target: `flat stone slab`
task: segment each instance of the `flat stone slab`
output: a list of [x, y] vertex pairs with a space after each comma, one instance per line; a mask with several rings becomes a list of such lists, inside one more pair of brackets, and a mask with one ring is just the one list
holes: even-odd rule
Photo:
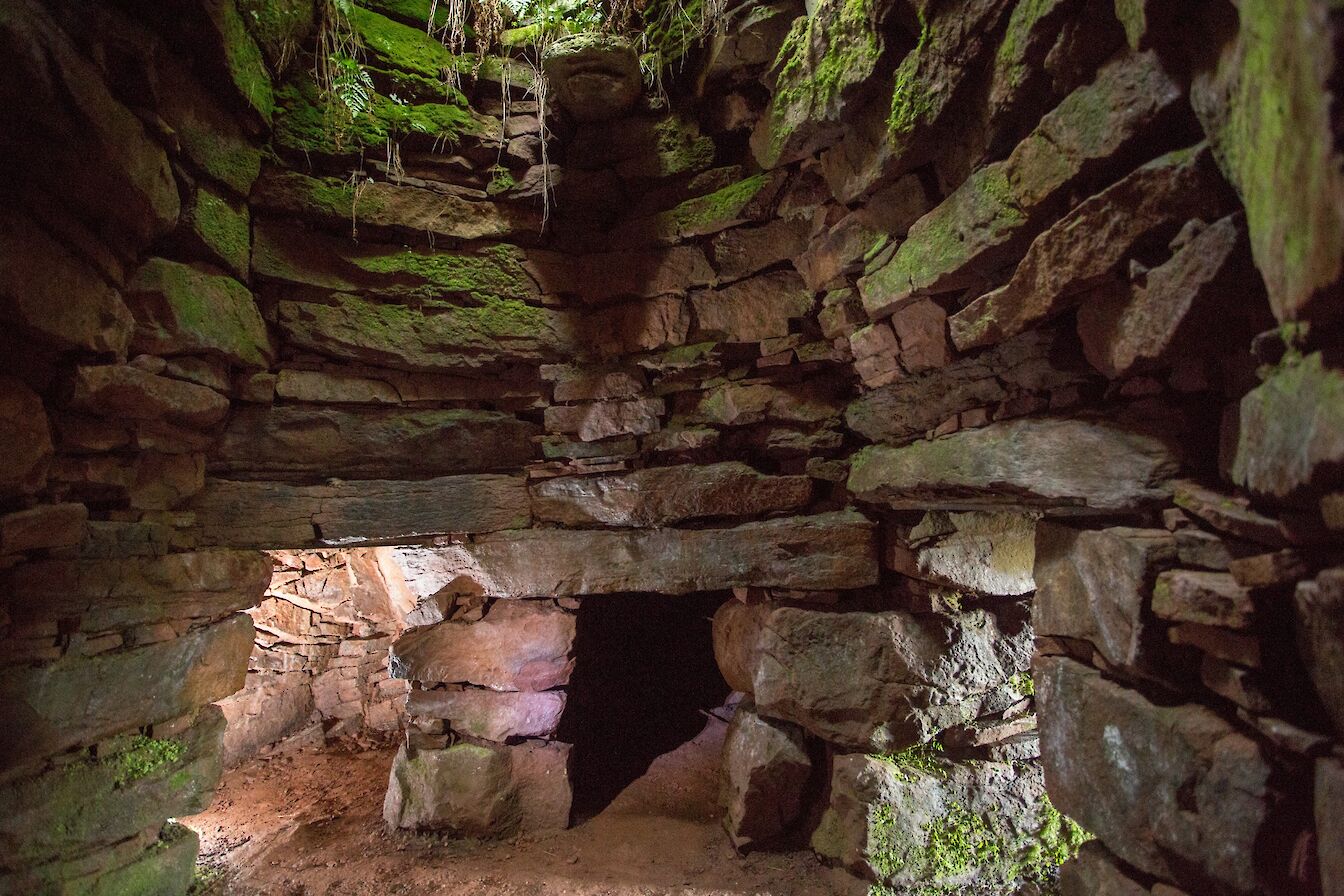
[[854, 510], [803, 517], [785, 517], [726, 529], [623, 531], [599, 530], [528, 530], [483, 536], [471, 542], [439, 548], [398, 548], [393, 552], [413, 593], [427, 597], [461, 576], [473, 581], [488, 597], [564, 596], [646, 592], [676, 594], [754, 586], [812, 590], [859, 588], [874, 584], [878, 578], [874, 525]]

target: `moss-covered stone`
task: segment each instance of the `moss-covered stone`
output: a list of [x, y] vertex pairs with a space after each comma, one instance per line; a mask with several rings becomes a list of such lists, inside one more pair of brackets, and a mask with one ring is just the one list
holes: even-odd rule
[[[523, 234], [534, 235], [541, 230], [541, 215], [537, 209], [469, 200], [455, 195], [368, 179], [355, 185], [337, 178], [315, 178], [291, 171], [268, 171], [258, 182], [250, 200], [253, 208], [305, 218], [341, 231], [358, 233], [365, 224], [418, 235], [428, 233], [462, 240], [497, 239]], [[501, 168], [500, 188], [507, 190], [508, 170]]]
[[354, 154], [365, 148], [385, 148], [388, 139], [420, 138], [427, 147], [436, 144], [453, 144], [468, 136], [487, 136], [487, 126], [463, 103], [406, 103], [375, 93], [367, 110], [353, 117], [324, 103], [310, 75], [305, 72], [279, 90], [274, 139], [281, 147], [297, 151], [336, 155]]
[[254, 41], [234, 0], [212, 0], [204, 6], [220, 39], [226, 69], [235, 88], [248, 105], [265, 121], [270, 122], [274, 110], [275, 100], [270, 75], [258, 44]]
[[316, 26], [316, 10], [315, 0], [237, 0], [239, 12], [246, 27], [275, 71], [280, 72], [297, 54], [300, 46]]
[[776, 182], [769, 174], [758, 174], [708, 194], [690, 199], [656, 217], [654, 228], [659, 239], [672, 239], [713, 234], [752, 218], [751, 206]]
[[421, 302], [417, 307], [361, 300], [353, 296], [338, 296], [334, 304], [282, 302], [278, 308], [279, 324], [290, 343], [334, 357], [412, 370], [453, 370], [484, 365], [557, 359], [580, 347], [567, 327], [565, 315], [513, 299], [487, 297], [483, 305], [463, 306], [439, 302]]
[[197, 190], [183, 217], [183, 222], [195, 245], [240, 279], [248, 275], [251, 249], [250, 215], [246, 205], [236, 204], [207, 186], [201, 186]]
[[261, 148], [244, 134], [231, 114], [220, 107], [207, 90], [184, 69], [173, 69], [164, 74], [161, 113], [176, 134], [186, 159], [192, 167], [242, 197], [247, 195], [261, 168]]
[[162, 259], [149, 259], [127, 285], [126, 295], [138, 323], [131, 343], [136, 351], [164, 355], [191, 353], [211, 355], [235, 364], [251, 367], [267, 367], [272, 355], [268, 334], [251, 292], [238, 281], [205, 268]]
[[206, 707], [193, 727], [176, 738], [156, 738], [139, 735], [117, 738], [104, 745], [96, 756], [89, 754], [30, 779], [14, 782], [0, 789], [0, 845], [10, 860], [36, 865], [110, 845], [158, 824], [167, 816], [186, 816], [204, 810], [221, 774], [220, 746], [225, 717], [216, 707]]
[[1257, 494], [1276, 499], [1291, 498], [1308, 488], [1321, 489], [1337, 488], [1344, 479], [1340, 472], [1344, 467], [1344, 372], [1326, 365], [1320, 352], [1303, 357], [1288, 356], [1278, 367], [1268, 371], [1264, 382], [1241, 400], [1235, 446], [1230, 459], [1231, 481]]
[[761, 167], [770, 168], [805, 157], [838, 138], [842, 131], [840, 116], [846, 102], [861, 93], [874, 74], [882, 48], [871, 0], [825, 0], [812, 15], [796, 20], [775, 61], [776, 86], [770, 105], [752, 137], [752, 150]]
[[986, 245], [1002, 241], [1020, 229], [1027, 220], [1027, 215], [1015, 200], [1005, 163], [995, 163], [979, 169], [945, 201], [916, 223], [890, 262], [860, 281], [860, 290], [865, 308], [874, 320], [889, 313], [910, 297], [929, 287], [946, 281], [949, 272], [963, 269]]
[[540, 293], [524, 268], [525, 253], [515, 246], [501, 244], [470, 250], [448, 250], [438, 251], [355, 244], [347, 238], [326, 237], [318, 234], [297, 234], [286, 228], [260, 223], [254, 230], [253, 272], [261, 277], [341, 292], [374, 295], [406, 301], [445, 301], [457, 295], [483, 305], [495, 300], [535, 301]]
[[1238, 5], [1240, 33], [1213, 72], [1196, 79], [1192, 99], [1225, 173], [1244, 199], [1254, 258], [1268, 289], [1272, 308], [1281, 321], [1320, 313], [1331, 318], [1339, 316], [1339, 284], [1344, 272], [1344, 170], [1338, 145], [1332, 85], [1338, 80], [1341, 62], [1335, 51], [1344, 23], [1338, 2], [1330, 0], [1249, 0]]
[[1052, 806], [1045, 794], [1040, 768], [1036, 764], [987, 762], [957, 764], [926, 756], [913, 763], [853, 755], [837, 758], [833, 777], [831, 803], [813, 838], [814, 849], [877, 881], [881, 892], [923, 896], [964, 893], [973, 885], [977, 892], [1010, 892], [1024, 881], [1050, 879], [1059, 865], [1074, 855], [1089, 836]]

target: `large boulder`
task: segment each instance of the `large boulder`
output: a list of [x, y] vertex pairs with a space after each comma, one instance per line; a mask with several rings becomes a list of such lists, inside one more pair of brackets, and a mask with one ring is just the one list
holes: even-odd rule
[[128, 365], [95, 365], [75, 368], [68, 407], [91, 415], [121, 419], [159, 421], [195, 428], [208, 428], [222, 421], [229, 411], [230, 401], [214, 389], [181, 380], [155, 375]]
[[13, 376], [0, 376], [0, 442], [8, 446], [0, 465], [0, 496], [8, 497], [40, 491], [46, 485], [47, 473], [52, 457], [53, 448], [47, 416], [41, 398], [22, 381]]
[[792, 270], [766, 273], [719, 288], [694, 292], [691, 298], [698, 326], [693, 336], [698, 341], [714, 339], [729, 342], [754, 342], [789, 335], [791, 322], [804, 317], [813, 309], [813, 293]]
[[801, 812], [803, 792], [812, 768], [804, 733], [794, 725], [761, 718], [747, 701], [737, 708], [724, 743], [722, 769], [722, 798], [725, 808], [723, 823], [735, 848], [742, 849], [767, 842], [785, 832]]
[[629, 109], [642, 92], [643, 82], [639, 58], [629, 40], [614, 34], [590, 32], [565, 37], [553, 42], [547, 47], [542, 60], [543, 69], [560, 105], [579, 121], [603, 121], [618, 117]]
[[1288, 359], [1271, 371], [1263, 383], [1243, 397], [1235, 421], [1238, 431], [1225, 434], [1235, 441], [1230, 462], [1230, 472], [1233, 482], [1262, 497], [1279, 500], [1296, 498], [1309, 489], [1328, 489], [1344, 482], [1344, 371], [1326, 365], [1321, 352], [1299, 359]]
[[529, 738], [548, 737], [554, 734], [566, 704], [566, 694], [562, 691], [527, 692], [499, 691], [484, 688], [467, 687], [429, 690], [413, 689], [407, 701], [406, 710], [408, 716], [446, 720], [455, 732], [471, 737], [498, 742], [505, 742], [512, 738]]
[[0, 90], [0, 106], [7, 124], [0, 145], [17, 179], [38, 186], [78, 211], [83, 221], [128, 256], [133, 257], [175, 224], [181, 204], [166, 152], [148, 136], [140, 118], [114, 97], [103, 74], [39, 3], [15, 0], [0, 10], [0, 51], [8, 61], [9, 76]]
[[6, 262], [0, 266], [0, 311], [10, 323], [40, 341], [65, 349], [77, 349], [124, 359], [131, 336], [133, 318], [121, 296], [94, 268], [46, 234], [33, 220], [11, 211], [0, 212], [0, 253]]
[[[1131, 284], [1118, 281], [1089, 293], [1078, 310], [1078, 335], [1090, 364], [1113, 380], [1150, 369], [1185, 352], [1207, 348], [1211, 334], [1224, 335], [1238, 315], [1255, 306], [1259, 290], [1250, 268], [1243, 225], [1238, 216], [1228, 216], [1203, 229], [1175, 252], [1171, 259], [1147, 272], [1142, 279]], [[1229, 294], [1238, 296], [1232, 303], [1226, 300]]]
[[8, 610], [12, 621], [27, 625], [78, 618], [84, 630], [96, 632], [188, 619], [216, 619], [259, 603], [271, 580], [272, 563], [267, 555], [253, 551], [206, 550], [129, 558], [119, 553], [109, 558], [48, 558], [25, 563], [4, 572], [0, 581], [12, 601]]
[[761, 633], [775, 607], [764, 601], [749, 603], [735, 599], [725, 602], [714, 615], [712, 623], [712, 639], [716, 663], [724, 679], [734, 691], [750, 694], [755, 688], [755, 671], [760, 663], [759, 646]]
[[885, 757], [851, 754], [835, 757], [828, 806], [812, 838], [812, 848], [823, 857], [898, 892], [917, 892], [932, 886], [948, 893], [987, 887], [989, 892], [1009, 892], [1022, 877], [1047, 875], [1076, 849], [1085, 835], [1050, 806], [1038, 765], [1025, 763], [984, 762], [955, 764], [906, 753]]
[[146, 829], [159, 827], [167, 816], [185, 817], [206, 810], [222, 772], [220, 745], [226, 719], [216, 706], [205, 706], [187, 730], [171, 737], [119, 736], [99, 746], [97, 758], [86, 754], [35, 776], [10, 782], [0, 788], [0, 869], [13, 870], [95, 849], [109, 847]]
[[1268, 822], [1272, 795], [1268, 788], [1271, 768], [1258, 743], [1238, 732], [1208, 709], [1195, 705], [1159, 706], [1070, 659], [1045, 657], [1038, 660], [1035, 673], [1043, 762], [1052, 800], [1131, 866], [1160, 878], [1200, 884], [1199, 892], [1246, 894], [1259, 892], [1255, 860], [1257, 842]]
[[1033, 419], [1008, 421], [902, 447], [870, 446], [854, 456], [847, 486], [860, 499], [898, 509], [992, 509], [1002, 507], [1038, 507], [1055, 514], [1092, 515], [1131, 511], [1159, 503], [1171, 496], [1170, 482], [1180, 467], [1171, 447], [1156, 437], [1110, 424], [1067, 419]]
[[502, 600], [495, 603], [478, 622], [445, 622], [408, 631], [393, 643], [388, 661], [393, 676], [426, 683], [466, 683], [506, 691], [543, 691], [568, 682], [574, 663], [571, 657], [576, 631], [575, 616], [547, 602]]
[[409, 185], [367, 180], [356, 189], [338, 178], [313, 178], [295, 171], [278, 169], [266, 171], [256, 183], [249, 199], [252, 208], [314, 221], [330, 229], [366, 228], [411, 234], [422, 233], [458, 240], [528, 238], [540, 232], [540, 211], [522, 206], [468, 199], [454, 194]]
[[1029, 666], [1033, 638], [1024, 604], [1012, 604], [996, 615], [983, 610], [945, 615], [914, 615], [905, 611], [833, 612], [779, 606], [764, 619], [758, 639], [752, 691], [758, 712], [765, 717], [793, 722], [827, 741], [848, 749], [872, 751], [897, 750], [927, 740], [946, 727], [972, 720], [1008, 681]]
[[201, 354], [246, 367], [267, 367], [273, 355], [267, 328], [250, 291], [237, 280], [200, 265], [194, 266], [155, 257], [142, 265], [129, 282], [126, 291], [136, 322], [132, 346], [134, 351], [160, 355]]
[[506, 752], [468, 743], [461, 743], [445, 749], [410, 750], [403, 744], [394, 759], [383, 809], [384, 818], [389, 827], [416, 830], [446, 830], [464, 837], [489, 837], [512, 834], [518, 827], [517, 793], [512, 786], [509, 757]]
[[1002, 596], [1017, 596], [1036, 590], [1033, 576], [1036, 518], [1028, 514], [978, 512], [960, 513], [934, 511], [927, 514], [906, 534], [887, 547], [887, 566], [902, 574], [973, 593]]
[[8, 768], [149, 723], [175, 718], [236, 692], [243, 685], [253, 644], [253, 624], [248, 617], [239, 613], [222, 622], [202, 627], [176, 638], [136, 648], [87, 657], [70, 654], [53, 663], [37, 667], [13, 666], [0, 673], [0, 709], [11, 724], [0, 736], [0, 768]]
[[1332, 87], [1340, 75], [1340, 57], [1335, 51], [1344, 24], [1337, 6], [1325, 0], [1246, 0], [1237, 4], [1238, 32], [1194, 78], [1191, 101], [1215, 149], [1219, 162], [1244, 202], [1254, 258], [1268, 289], [1271, 306], [1280, 320], [1339, 317], [1338, 288], [1344, 269], [1344, 179]]
[[568, 744], [531, 742], [510, 746], [482, 746], [463, 742], [446, 748], [421, 748], [402, 746], [393, 762], [384, 807], [384, 818], [390, 829], [439, 830], [462, 837], [497, 837], [559, 829], [568, 826], [571, 797]]
[[622, 476], [560, 477], [544, 481], [532, 487], [532, 507], [537, 519], [571, 526], [598, 524], [612, 526], [660, 527], [688, 520], [712, 517], [742, 517], [762, 515], [774, 511], [797, 511], [811, 498], [811, 482], [806, 476], [773, 476], [762, 474], [743, 463], [726, 462], [705, 466], [679, 466], [650, 468]]
[[1315, 579], [1301, 582], [1297, 586], [1294, 603], [1294, 621], [1300, 653], [1309, 676], [1337, 732], [1344, 736], [1344, 649], [1344, 567], [1338, 567], [1321, 572]]
[[1124, 528], [1084, 531], [1044, 522], [1038, 528], [1035, 555], [1036, 598], [1033, 604], [1033, 623], [1038, 637], [1062, 637], [1087, 641], [1111, 663], [1123, 667], [1151, 670], [1164, 645], [1152, 622], [1149, 599], [1159, 572], [1178, 563], [1177, 538], [1166, 530]]
[[845, 2], [841, 0], [824, 0], [807, 16], [796, 19], [775, 60], [775, 86], [769, 107], [752, 134], [751, 147], [757, 162], [766, 169], [803, 159], [839, 139], [845, 132], [843, 115], [872, 94], [875, 74], [882, 48], [882, 38], [878, 23], [879, 5], [869, 2]]

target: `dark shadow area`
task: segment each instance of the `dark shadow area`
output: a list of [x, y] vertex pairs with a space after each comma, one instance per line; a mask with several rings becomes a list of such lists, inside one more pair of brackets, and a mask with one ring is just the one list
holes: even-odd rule
[[605, 808], [624, 788], [644, 773], [654, 759], [695, 737], [706, 724], [703, 713], [720, 706], [730, 692], [714, 661], [710, 619], [730, 594], [717, 592], [683, 596], [630, 594], [584, 597], [577, 614], [576, 661], [566, 709], [557, 738], [574, 745], [571, 770], [574, 823], [584, 822]]

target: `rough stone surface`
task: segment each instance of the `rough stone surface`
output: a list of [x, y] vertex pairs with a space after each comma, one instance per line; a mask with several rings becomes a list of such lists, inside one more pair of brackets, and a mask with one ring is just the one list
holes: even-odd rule
[[1294, 618], [1300, 652], [1309, 675], [1338, 733], [1344, 734], [1344, 655], [1339, 647], [1344, 643], [1344, 568], [1334, 568], [1323, 572], [1315, 578], [1298, 584], [1294, 602]]
[[0, 463], [0, 494], [7, 497], [39, 491], [45, 485], [53, 448], [46, 414], [41, 399], [19, 379], [9, 376], [0, 376], [0, 439], [9, 447]]
[[1131, 155], [1157, 125], [1169, 118], [1183, 96], [1183, 90], [1166, 72], [1154, 52], [1119, 57], [1104, 67], [1093, 83], [1079, 88], [1054, 109], [1005, 161], [978, 169], [940, 205], [917, 222], [890, 262], [859, 282], [864, 306], [873, 318], [890, 312], [916, 295], [978, 287], [987, 273], [1013, 257], [1013, 251], [1036, 234], [1065, 190], [1096, 179], [1098, 169]]
[[446, 720], [455, 732], [471, 737], [500, 742], [516, 737], [535, 738], [553, 736], [566, 704], [566, 694], [561, 691], [527, 692], [498, 691], [478, 688], [440, 690], [411, 690], [407, 704], [407, 715]]
[[1344, 763], [1333, 759], [1321, 759], [1316, 762], [1315, 777], [1315, 814], [1319, 860], [1323, 896], [1339, 896], [1344, 893], [1344, 834], [1344, 818], [1341, 814], [1339, 807], [1344, 804]]
[[1127, 876], [1116, 864], [1115, 858], [1099, 843], [1094, 841], [1083, 846], [1078, 855], [1061, 868], [1059, 883], [1062, 896], [1150, 896], [1150, 890]]
[[899, 448], [872, 445], [855, 455], [847, 485], [861, 499], [899, 509], [927, 508], [972, 509], [1001, 506], [1046, 507], [1052, 513], [1097, 514], [1137, 509], [1171, 496], [1170, 481], [1177, 469], [1177, 459], [1160, 439], [1107, 424], [1057, 419], [1011, 421]]
[[680, 466], [651, 468], [624, 476], [566, 477], [547, 480], [532, 487], [532, 507], [537, 519], [572, 526], [600, 524], [614, 526], [660, 527], [692, 519], [753, 516], [774, 511], [797, 511], [807, 503], [812, 491], [810, 479], [802, 476], [775, 477], [762, 474], [742, 463], [728, 462], [706, 466]]
[[794, 725], [762, 719], [747, 702], [738, 707], [725, 739], [723, 750], [723, 800], [725, 807], [724, 825], [735, 848], [742, 849], [768, 842], [782, 834], [796, 819], [802, 807], [803, 789], [810, 775], [812, 766], [803, 732]]
[[[1010, 889], [1016, 875], [1015, 863], [1026, 860], [1033, 850], [1039, 851], [1048, 834], [1043, 785], [1038, 768], [995, 762], [960, 765], [936, 764], [935, 770], [902, 764], [899, 756], [891, 759], [852, 753], [834, 758], [829, 804], [812, 838], [813, 850], [865, 877], [900, 890], [931, 886], [955, 889], [972, 885]], [[943, 831], [954, 831], [946, 843]]]
[[439, 477], [423, 481], [370, 480], [306, 486], [267, 482], [239, 482], [212, 478], [192, 502], [201, 544], [236, 547], [295, 548], [310, 545], [341, 545], [400, 541], [453, 532], [484, 532], [525, 527], [531, 519], [525, 482], [522, 477], [488, 474]]
[[1052, 799], [1060, 809], [1102, 839], [1120, 858], [1143, 871], [1167, 879], [1202, 880], [1212, 889], [1249, 894], [1257, 891], [1253, 843], [1267, 821], [1267, 787], [1270, 771], [1260, 747], [1208, 710], [1194, 705], [1163, 707], [1102, 678], [1100, 674], [1068, 659], [1048, 657], [1037, 660], [1036, 675], [1043, 761]]
[[168, 720], [232, 693], [242, 687], [253, 636], [252, 621], [238, 614], [222, 622], [158, 644], [86, 659], [75, 655], [39, 668], [11, 667], [0, 674], [0, 706], [13, 724], [0, 737], [0, 767], [8, 768], [152, 721]]
[[212, 468], [226, 476], [282, 479], [331, 477], [382, 478], [414, 472], [429, 475], [509, 468], [530, 460], [534, 450], [527, 440], [538, 431], [536, 426], [504, 413], [466, 410], [353, 411], [295, 406], [268, 408], [245, 408], [235, 411], [211, 460]]
[[1189, 622], [1235, 629], [1246, 629], [1255, 621], [1255, 605], [1250, 592], [1228, 573], [1181, 570], [1174, 570], [1159, 574], [1153, 593], [1153, 613], [1161, 618], [1178, 622]]
[[[96, 65], [85, 57], [48, 12], [36, 3], [20, 0], [8, 6], [0, 23], [0, 47], [10, 62], [11, 79], [0, 95], [0, 105], [12, 127], [1, 145], [13, 164], [32, 174], [51, 194], [66, 196], [118, 245], [134, 253], [171, 228], [177, 219], [181, 203], [166, 153], [147, 135], [145, 127], [132, 111], [117, 101]], [[42, 134], [47, 139], [23, 140], [21, 136]]]
[[[419, 593], [430, 595], [461, 575], [471, 579], [487, 596], [516, 597], [645, 592], [676, 594], [751, 586], [819, 590], [862, 587], [875, 583], [878, 574], [872, 524], [854, 511], [803, 517], [788, 517], [726, 529], [682, 530], [667, 529], [642, 532], [536, 530], [483, 536], [472, 543], [442, 548], [396, 550], [397, 561], [407, 570], [407, 581]], [[547, 557], [543, 566], [535, 558]]]
[[0, 555], [12, 554], [36, 549], [76, 547], [84, 539], [88, 510], [83, 504], [72, 503], [42, 505], [0, 516]]
[[273, 353], [266, 327], [250, 291], [238, 281], [202, 266], [192, 266], [155, 257], [142, 265], [128, 284], [126, 292], [136, 323], [132, 344], [135, 351], [164, 355], [199, 353], [247, 367], [267, 367]]
[[498, 601], [476, 622], [447, 622], [406, 632], [392, 645], [391, 666], [394, 676], [427, 683], [466, 683], [506, 691], [544, 691], [567, 682], [574, 665], [570, 656], [575, 636], [575, 616], [548, 604], [534, 601]]
[[[107, 847], [162, 823], [164, 815], [189, 816], [207, 808], [222, 771], [218, 747], [224, 730], [224, 716], [215, 706], [207, 706], [199, 712], [193, 724], [178, 736], [157, 739], [124, 737], [111, 740], [96, 758], [84, 757], [27, 780], [0, 787], [0, 843], [4, 846], [0, 869], [15, 870], [75, 854], [91, 845]], [[126, 768], [146, 769], [144, 773], [128, 777]], [[167, 760], [153, 761], [160, 750]]]
[[593, 441], [619, 435], [644, 435], [661, 429], [661, 417], [666, 407], [662, 399], [653, 398], [627, 401], [598, 402], [576, 405], [557, 405], [545, 408], [545, 427], [550, 432], [573, 433], [582, 441]]
[[230, 407], [228, 399], [212, 389], [179, 380], [153, 375], [127, 365], [81, 366], [76, 369], [69, 407], [95, 415], [122, 419], [145, 420], [160, 420], [195, 428], [207, 428], [222, 421]]
[[7, 261], [0, 269], [0, 307], [8, 321], [61, 348], [73, 348], [125, 357], [133, 324], [131, 314], [119, 293], [109, 285], [97, 271], [53, 239], [39, 227], [17, 215], [6, 212], [0, 215], [0, 251]]
[[773, 608], [770, 604], [763, 602], [749, 603], [737, 600], [732, 600], [725, 603], [713, 616], [712, 635], [716, 663], [724, 679], [734, 691], [751, 694], [755, 687], [754, 674], [760, 663], [759, 646], [761, 633]]
[[614, 118], [629, 109], [642, 92], [643, 83], [639, 60], [633, 46], [624, 38], [616, 35], [585, 33], [556, 40], [546, 48], [542, 62], [544, 70], [556, 93], [556, 100], [579, 121], [600, 121]]
[[1033, 516], [1008, 513], [949, 513], [937, 511], [925, 515], [907, 536], [888, 547], [888, 566], [902, 574], [976, 593], [1004, 596], [1017, 596], [1036, 590], [1033, 575], [1036, 521]]
[[701, 339], [717, 339], [729, 342], [753, 342], [776, 337], [787, 336], [790, 332], [790, 322], [806, 315], [813, 307], [813, 295], [796, 273], [789, 271], [763, 274], [719, 289], [695, 292], [690, 296], [698, 324], [696, 336]]
[[1084, 298], [1078, 312], [1078, 333], [1090, 364], [1113, 380], [1150, 367], [1170, 357], [1175, 346], [1186, 350], [1200, 345], [1201, 331], [1229, 312], [1224, 303], [1226, 293], [1247, 291], [1245, 271], [1240, 270], [1236, 260], [1244, 239], [1243, 226], [1231, 215], [1207, 227], [1166, 262], [1148, 272], [1142, 282], [1116, 289], [1101, 289]]
[[394, 759], [383, 814], [389, 827], [417, 830], [447, 830], [459, 836], [474, 837], [501, 836], [515, 832], [519, 822], [516, 790], [511, 787], [510, 762], [507, 753], [472, 744], [462, 743], [447, 748], [410, 751], [404, 745]]
[[1286, 6], [1273, 0], [1254, 0], [1239, 7], [1240, 28], [1211, 66], [1199, 73], [1192, 88], [1192, 103], [1212, 141], [1223, 169], [1245, 202], [1252, 249], [1268, 290], [1272, 307], [1280, 320], [1297, 319], [1320, 310], [1337, 318], [1328, 308], [1344, 268], [1344, 181], [1328, 83], [1338, 76], [1339, 60], [1330, 48], [1341, 27], [1337, 10], [1322, 0], [1295, 0]]
[[[868, 392], [851, 402], [844, 413], [847, 426], [872, 441], [899, 443], [924, 434], [960, 412], [1011, 399], [1012, 392], [1064, 387], [1086, 381], [1083, 359], [1071, 356], [1066, 331], [1044, 331], [1029, 332], [969, 357], [957, 359], [941, 367], [904, 378]], [[902, 312], [892, 321], [901, 327]], [[902, 362], [909, 363], [903, 352]]]
[[1055, 636], [1089, 641], [1109, 662], [1122, 667], [1152, 668], [1155, 635], [1149, 620], [1149, 596], [1160, 571], [1177, 563], [1176, 537], [1164, 530], [1118, 528], [1084, 531], [1044, 522], [1037, 529], [1035, 576], [1037, 590], [1033, 608], [1033, 623], [1038, 636]]
[[952, 615], [917, 616], [904, 612], [829, 612], [779, 607], [763, 621], [752, 690], [760, 715], [795, 722], [817, 736], [850, 749], [875, 751], [898, 750], [927, 740], [943, 728], [975, 718], [986, 696], [1028, 666], [1031, 650], [1031, 630], [1023, 607], [1013, 606], [1000, 618], [982, 610]]
[[1080, 294], [1109, 276], [1145, 237], [1193, 218], [1213, 219], [1227, 212], [1230, 199], [1226, 197], [1209, 150], [1203, 146], [1162, 156], [1079, 206], [1034, 241], [1008, 283], [975, 301], [949, 319], [952, 340], [962, 352], [1006, 339], [1066, 310]]
[[1269, 375], [1268, 379], [1241, 399], [1238, 431], [1231, 463], [1231, 479], [1238, 485], [1264, 497], [1281, 499], [1296, 495], [1308, 487], [1325, 488], [1340, 484], [1344, 461], [1344, 373], [1325, 366], [1319, 352], [1295, 362], [1287, 361]]

